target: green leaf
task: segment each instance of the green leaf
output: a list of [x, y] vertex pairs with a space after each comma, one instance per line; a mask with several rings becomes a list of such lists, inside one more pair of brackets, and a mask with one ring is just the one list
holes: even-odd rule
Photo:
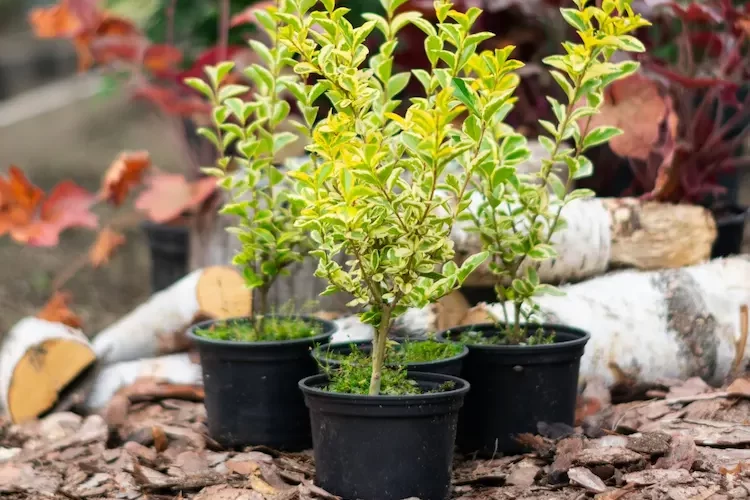
[[581, 199], [590, 198], [595, 196], [595, 192], [589, 189], [576, 189], [567, 195], [565, 201], [567, 202], [572, 201], [577, 199]]
[[275, 154], [281, 150], [288, 145], [296, 141], [298, 136], [290, 132], [282, 132], [274, 135], [273, 153]]
[[227, 99], [235, 97], [242, 95], [246, 93], [250, 90], [248, 86], [232, 84], [230, 85], [226, 85], [221, 87], [218, 94], [218, 99], [221, 103]]
[[457, 275], [459, 284], [462, 284], [470, 274], [476, 270], [488, 257], [489, 253], [485, 251], [478, 253], [473, 255], [469, 257], [463, 262], [458, 271]]
[[431, 36], [436, 36], [437, 34], [435, 28], [431, 22], [421, 17], [417, 18], [411, 20], [411, 23], [418, 28], [423, 31], [426, 35]]
[[574, 28], [579, 31], [587, 31], [588, 27], [585, 20], [577, 9], [567, 8], [562, 8], [560, 10], [565, 21]]
[[557, 175], [552, 171], [547, 178], [548, 183], [556, 197], [561, 200], [565, 199], [566, 191], [565, 186]]
[[411, 75], [409, 72], [403, 72], [392, 76], [388, 81], [387, 86], [387, 95], [391, 98], [396, 96], [403, 91], [404, 88], [408, 85]]
[[572, 178], [575, 179], [587, 178], [593, 174], [593, 164], [586, 156], [582, 155], [576, 159], [577, 166], [573, 175]]
[[212, 88], [203, 80], [199, 78], [192, 77], [184, 79], [185, 84], [197, 91], [206, 97], [210, 99], [212, 98], [214, 94]]
[[534, 295], [535, 296], [549, 295], [554, 296], [566, 296], [565, 292], [556, 287], [552, 285], [546, 284], [541, 284], [535, 288]]
[[622, 130], [615, 127], [605, 126], [601, 126], [589, 132], [584, 139], [583, 146], [583, 150], [586, 150], [590, 148], [607, 142], [613, 138], [623, 133]]
[[618, 37], [618, 46], [621, 50], [640, 53], [645, 52], [645, 47], [641, 41], [634, 37], [629, 35], [622, 35]]
[[476, 108], [476, 97], [470, 90], [462, 79], [454, 77], [452, 80], [454, 89], [454, 96], [460, 100], [474, 115], [480, 116]]
[[545, 244], [538, 244], [528, 252], [528, 257], [534, 260], [543, 261], [552, 258], [556, 257], [557, 254], [555, 250], [551, 245]]
[[573, 98], [574, 94], [574, 89], [572, 85], [564, 74], [558, 71], [554, 70], [550, 70], [550, 73], [566, 95], [569, 101]]

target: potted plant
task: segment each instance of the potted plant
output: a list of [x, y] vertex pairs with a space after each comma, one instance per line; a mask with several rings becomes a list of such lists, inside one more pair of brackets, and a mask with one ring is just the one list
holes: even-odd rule
[[294, 385], [301, 379], [316, 373], [316, 366], [309, 352], [316, 343], [325, 343], [335, 331], [334, 323], [307, 316], [269, 314], [268, 296], [271, 286], [279, 276], [287, 273], [291, 264], [301, 261], [309, 246], [304, 230], [294, 225], [305, 205], [302, 201], [290, 196], [289, 180], [275, 166], [274, 159], [282, 150], [297, 139], [296, 135], [278, 128], [290, 113], [290, 104], [279, 95], [282, 87], [298, 80], [294, 75], [283, 75], [284, 69], [294, 63], [290, 49], [281, 43], [266, 11], [258, 11], [257, 15], [271, 40], [270, 47], [254, 40], [249, 43], [263, 61], [244, 68], [255, 89], [253, 100], [239, 98], [247, 95], [248, 87], [227, 81], [235, 63], [229, 62], [205, 68], [208, 79], [190, 78], [185, 82], [212, 102], [214, 128], [202, 128], [199, 132], [220, 150], [229, 152], [218, 160], [216, 167], [204, 169], [205, 173], [218, 177], [220, 185], [229, 191], [231, 199], [221, 211], [238, 217], [239, 225], [229, 229], [242, 241], [242, 250], [234, 258], [233, 263], [242, 269], [249, 288], [255, 290], [254, 317], [226, 321], [201, 323], [191, 329], [190, 336], [198, 345], [206, 391], [205, 401], [210, 432], [221, 443], [232, 446], [259, 444], [287, 450], [300, 450], [311, 446], [309, 417], [302, 396]]
[[[416, 340], [406, 339], [401, 342], [393, 342], [392, 348], [388, 350], [385, 361], [386, 365], [395, 367], [402, 366], [409, 371], [419, 372], [438, 373], [460, 377], [463, 360], [468, 353], [468, 348], [462, 344], [455, 342], [442, 342], [429, 338]], [[329, 344], [316, 347], [313, 351], [313, 355], [322, 372], [338, 369], [342, 363], [351, 362], [369, 362], [368, 356], [372, 354], [372, 344], [368, 341], [347, 343]]]
[[[450, 489], [452, 456], [459, 408], [470, 387], [464, 380], [446, 375], [412, 372], [386, 365], [388, 334], [395, 319], [411, 307], [422, 307], [455, 289], [487, 256], [478, 253], [456, 266], [450, 232], [455, 221], [470, 205], [469, 179], [475, 169], [494, 169], [504, 129], [502, 122], [519, 79], [512, 72], [521, 64], [508, 58], [511, 48], [476, 56], [477, 45], [492, 34], [470, 32], [480, 10], [455, 12], [450, 1], [436, 1], [437, 27], [413, 12], [395, 13], [402, 0], [381, 0], [386, 16], [367, 14], [365, 24], [353, 29], [333, 0], [323, 0], [321, 10], [310, 12], [317, 2], [285, 0], [272, 15], [281, 40], [298, 58], [294, 68], [305, 83], [290, 81], [285, 86], [296, 98], [304, 121], [299, 127], [310, 137], [309, 161], [289, 175], [296, 180], [296, 200], [303, 206], [296, 225], [309, 232], [319, 264], [316, 274], [330, 283], [325, 293], [343, 291], [353, 295], [352, 305], [367, 306], [360, 319], [375, 328], [370, 364], [342, 363], [341, 369], [299, 381], [311, 414], [317, 483], [328, 491], [346, 498], [392, 500], [413, 497], [429, 500], [447, 499]], [[409, 84], [410, 73], [392, 73], [397, 32], [411, 22], [428, 34], [427, 54], [431, 61], [431, 71], [414, 71], [427, 96], [413, 99], [404, 115], [395, 114], [398, 94]], [[362, 67], [369, 54], [363, 42], [375, 28], [385, 37], [376, 54], [369, 58], [369, 66]], [[508, 167], [526, 153], [522, 142], [506, 145]], [[316, 100], [324, 96], [333, 106], [329, 113], [317, 121]], [[446, 168], [455, 159], [463, 170], [446, 176]], [[468, 97], [472, 86], [480, 87], [481, 100], [471, 101]], [[470, 110], [463, 128], [454, 127], [454, 119]], [[342, 266], [334, 257], [341, 253], [352, 257]], [[482, 66], [481, 78], [472, 74], [470, 64]]]
[[[460, 418], [458, 444], [462, 451], [486, 456], [522, 451], [515, 437], [522, 433], [536, 433], [539, 422], [573, 424], [580, 358], [590, 334], [564, 325], [536, 324], [534, 296], [555, 291], [553, 287], [540, 283], [536, 270], [539, 262], [556, 256], [550, 238], [564, 223], [560, 216], [563, 205], [592, 193], [587, 190], [570, 190], [573, 180], [590, 175], [593, 166], [583, 153], [590, 148], [608, 141], [620, 132], [609, 126], [592, 128], [588, 124], [601, 106], [604, 90], [609, 83], [633, 73], [639, 65], [630, 61], [615, 63], [609, 61], [618, 50], [643, 51], [642, 43], [628, 34], [648, 23], [632, 11], [629, 1], [604, 1], [601, 8], [587, 5], [587, 0], [576, 0], [576, 8], [561, 9], [565, 21], [576, 29], [581, 39], [581, 43], [564, 42], [565, 55], [553, 55], [544, 60], [568, 101], [564, 104], [553, 98], [548, 98], [557, 122], [541, 121], [548, 134], [538, 138], [549, 155], [538, 174], [527, 176], [518, 174], [505, 165], [507, 144], [524, 142], [523, 137], [511, 130], [504, 136], [497, 168], [477, 171], [473, 182], [483, 198], [481, 204], [465, 216], [469, 229], [477, 232], [490, 255], [489, 268], [497, 276], [496, 297], [504, 305], [502, 317], [495, 317], [492, 324], [468, 326], [446, 332], [444, 337], [465, 342], [469, 348], [462, 375], [472, 386]], [[567, 182], [562, 183], [555, 169], [567, 168]], [[471, 101], [482, 99], [472, 91]], [[572, 140], [572, 147], [564, 145], [567, 140]]]
[[617, 123], [625, 133], [610, 144], [616, 154], [628, 160], [633, 176], [632, 184], [627, 193], [662, 202], [701, 204], [711, 209], [717, 222], [718, 234], [712, 252], [712, 258], [739, 253], [744, 229], [747, 207], [738, 205], [732, 188], [738, 181], [737, 170], [750, 164], [745, 148], [750, 127], [750, 97], [747, 84], [750, 73], [748, 58], [750, 27], [747, 20], [750, 15], [750, 5], [714, 0], [706, 2], [670, 3], [653, 10], [654, 28], [647, 31], [642, 38], [649, 51], [637, 57], [643, 64], [643, 71], [617, 83], [605, 95], [605, 102], [600, 119]]

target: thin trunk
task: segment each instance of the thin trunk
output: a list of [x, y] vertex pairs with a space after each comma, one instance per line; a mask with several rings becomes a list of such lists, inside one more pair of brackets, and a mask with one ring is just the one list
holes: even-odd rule
[[391, 321], [392, 311], [390, 306], [386, 306], [383, 310], [379, 327], [373, 339], [373, 367], [370, 384], [369, 395], [379, 395], [381, 386], [381, 375], [385, 357], [387, 338]]
[[266, 284], [258, 288], [258, 307], [254, 309], [256, 331], [259, 335], [263, 332], [265, 315], [266, 317], [268, 310], [268, 299], [270, 287], [270, 284]]

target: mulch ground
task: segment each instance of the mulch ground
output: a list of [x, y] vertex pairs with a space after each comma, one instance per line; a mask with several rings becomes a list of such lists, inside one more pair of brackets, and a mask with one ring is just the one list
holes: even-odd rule
[[[750, 497], [750, 380], [740, 378], [723, 389], [710, 388], [698, 379], [666, 383], [645, 393], [649, 399], [609, 405], [609, 392], [589, 386], [579, 404], [579, 427], [540, 424], [540, 435], [519, 437], [534, 450], [528, 454], [484, 460], [456, 457], [452, 499], [623, 499], [713, 500]], [[33, 423], [17, 426], [0, 424], [0, 497], [12, 500], [44, 498], [65, 499], [111, 499], [280, 500], [337, 499], [314, 485], [314, 461], [310, 452], [289, 454], [259, 447], [236, 451], [225, 451], [206, 434], [204, 406], [199, 402], [185, 400], [200, 398], [201, 391], [161, 386], [148, 381], [139, 389], [119, 394], [103, 414], [84, 417], [71, 413], [55, 413]]]

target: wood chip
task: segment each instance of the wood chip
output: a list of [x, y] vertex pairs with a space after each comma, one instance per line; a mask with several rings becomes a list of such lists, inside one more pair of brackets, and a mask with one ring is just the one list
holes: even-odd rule
[[697, 448], [692, 438], [684, 435], [677, 435], [672, 440], [670, 444], [670, 449], [667, 454], [656, 462], [656, 467], [664, 469], [681, 469], [691, 470], [697, 458]]
[[541, 468], [533, 462], [527, 459], [515, 465], [512, 469], [506, 480], [506, 484], [522, 487], [528, 487], [534, 484], [535, 481], [541, 473]]
[[568, 470], [568, 476], [571, 483], [583, 487], [588, 490], [595, 493], [602, 493], [608, 489], [602, 480], [591, 472], [589, 469], [581, 467], [576, 467]]
[[636, 452], [653, 456], [664, 455], [670, 450], [670, 446], [671, 436], [662, 432], [649, 432], [645, 433], [641, 433], [628, 436], [626, 447], [631, 450]]
[[683, 469], [650, 469], [629, 473], [623, 476], [624, 481], [628, 484], [632, 484], [638, 486], [646, 486], [656, 484], [664, 485], [675, 484], [685, 484], [693, 482], [693, 478], [687, 470]]
[[565, 475], [569, 469], [573, 464], [575, 458], [583, 449], [585, 441], [581, 436], [574, 436], [562, 440], [558, 444], [556, 457], [550, 468], [548, 478], [551, 483], [556, 484], [563, 482], [565, 479]]
[[609, 464], [619, 466], [637, 463], [644, 460], [642, 455], [622, 447], [611, 447], [609, 448], [590, 448], [582, 450], [575, 458], [573, 462], [586, 466], [591, 466]]
[[168, 446], [168, 440], [166, 435], [163, 429], [159, 426], [152, 426], [151, 430], [152, 434], [153, 441], [156, 451], [160, 453], [165, 451]]
[[259, 493], [251, 490], [236, 488], [225, 485], [214, 485], [205, 488], [195, 496], [193, 500], [265, 500], [265, 497]]

